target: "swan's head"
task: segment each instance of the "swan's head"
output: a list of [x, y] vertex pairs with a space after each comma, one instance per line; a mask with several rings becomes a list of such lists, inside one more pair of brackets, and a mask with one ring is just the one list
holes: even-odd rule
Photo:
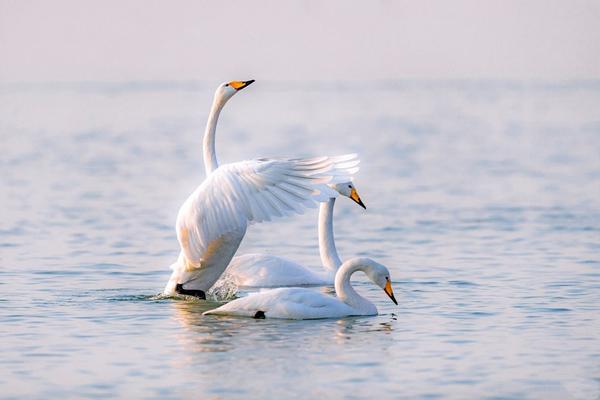
[[252, 84], [255, 80], [250, 80], [246, 81], [235, 81], [225, 82], [220, 85], [217, 89], [215, 93], [215, 101], [223, 105], [232, 97], [239, 91]]
[[344, 196], [349, 198], [365, 209], [367, 208], [362, 201], [355, 187], [352, 182], [343, 182], [345, 183], [330, 184], [329, 186], [340, 194]]
[[370, 259], [366, 259], [365, 263], [365, 267], [364, 271], [371, 281], [373, 281], [377, 286], [381, 287], [390, 298], [396, 305], [398, 304], [394, 296], [391, 284], [391, 276], [388, 269], [383, 265], [376, 262]]

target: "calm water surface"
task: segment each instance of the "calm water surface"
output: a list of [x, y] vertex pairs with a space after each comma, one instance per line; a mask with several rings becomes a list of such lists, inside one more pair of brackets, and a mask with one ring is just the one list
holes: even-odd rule
[[[526, 83], [428, 82], [285, 85], [259, 81], [232, 99], [223, 112], [218, 130], [217, 149], [221, 163], [259, 156], [293, 156], [359, 152], [363, 163], [355, 183], [368, 208], [366, 212], [345, 198], [337, 202], [335, 232], [341, 256], [370, 256], [390, 267], [399, 307], [361, 276], [354, 277], [359, 291], [378, 305], [380, 316], [316, 321], [283, 321], [203, 317], [200, 313], [220, 303], [158, 298], [179, 250], [173, 228], [178, 206], [203, 178], [201, 138], [215, 83], [177, 84], [3, 85], [0, 89], [0, 393], [1, 398], [423, 398], [599, 399], [600, 392], [600, 87], [597, 83], [555, 84]], [[251, 227], [240, 250], [270, 252], [319, 268], [314, 209], [300, 217]]]

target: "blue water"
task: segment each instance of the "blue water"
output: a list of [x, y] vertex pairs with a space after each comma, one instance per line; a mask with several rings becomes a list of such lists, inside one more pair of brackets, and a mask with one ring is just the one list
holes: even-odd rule
[[[257, 82], [229, 101], [218, 127], [217, 148], [221, 163], [261, 156], [297, 156], [359, 152], [363, 163], [355, 183], [368, 211], [343, 198], [336, 203], [335, 232], [341, 257], [369, 256], [390, 267], [399, 307], [360, 275], [355, 278], [357, 288], [380, 308], [378, 317], [314, 321], [282, 321], [203, 317], [201, 313], [219, 303], [158, 298], [179, 250], [173, 228], [178, 206], [203, 178], [201, 138], [215, 83], [23, 84], [0, 87], [0, 398], [242, 398], [597, 399], [600, 394], [600, 85], [596, 82], [562, 83], [499, 82], [293, 83]], [[240, 250], [284, 255], [319, 270], [315, 210], [302, 216], [251, 227]]]

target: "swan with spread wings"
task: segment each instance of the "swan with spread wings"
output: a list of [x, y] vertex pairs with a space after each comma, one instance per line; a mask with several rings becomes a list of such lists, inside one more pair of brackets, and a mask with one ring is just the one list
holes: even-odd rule
[[301, 213], [306, 209], [337, 195], [327, 184], [348, 181], [357, 170], [359, 161], [355, 154], [331, 157], [327, 156], [310, 158], [263, 158], [226, 164], [218, 166], [215, 149], [215, 136], [218, 117], [226, 102], [239, 91], [251, 84], [252, 80], [227, 82], [217, 88], [208, 120], [203, 142], [204, 161], [207, 177], [188, 198], [181, 207], [177, 216], [176, 231], [181, 250], [178, 260], [171, 267], [173, 271], [164, 291], [166, 295], [181, 294], [205, 298], [207, 292], [221, 276], [240, 245], [249, 224], [268, 221], [276, 217], [283, 217]]

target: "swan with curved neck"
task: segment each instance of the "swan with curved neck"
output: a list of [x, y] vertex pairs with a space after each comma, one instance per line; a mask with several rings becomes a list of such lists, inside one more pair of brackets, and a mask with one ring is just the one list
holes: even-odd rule
[[[234, 257], [225, 272], [232, 278], [236, 285], [243, 287], [273, 287], [307, 285], [325, 285], [332, 284], [336, 273], [342, 263], [336, 249], [333, 228], [333, 214], [336, 197], [330, 197], [327, 202], [320, 203], [318, 222], [319, 252], [325, 274], [317, 274], [311, 269], [284, 257], [266, 254], [247, 254]], [[350, 198], [359, 205], [366, 209], [355, 187], [352, 182], [345, 182], [329, 186], [342, 196]]]
[[368, 258], [353, 258], [343, 263], [335, 275], [335, 290], [338, 298], [306, 288], [281, 288], [255, 293], [248, 296], [234, 300], [215, 309], [205, 312], [204, 315], [226, 315], [242, 317], [290, 319], [309, 319], [338, 318], [350, 316], [365, 316], [378, 314], [376, 306], [371, 302], [357, 293], [351, 285], [350, 278], [356, 271], [363, 271], [371, 281], [384, 290], [393, 302], [397, 305], [391, 285], [391, 278], [388, 268]]
[[206, 170], [206, 178], [187, 199], [180, 208], [177, 218], [176, 231], [181, 250], [178, 260], [170, 267], [173, 271], [163, 293], [169, 295], [175, 294], [192, 295], [205, 299], [205, 293], [220, 277], [236, 252], [244, 236], [249, 223], [269, 221], [273, 218], [302, 213], [306, 207], [313, 206], [316, 202], [325, 201], [334, 193], [326, 184], [349, 179], [357, 169], [358, 159], [352, 154], [343, 156], [287, 159], [278, 158], [274, 159], [264, 158], [226, 164], [219, 166], [215, 150], [215, 138], [217, 122], [221, 111], [228, 100], [254, 80], [225, 82], [216, 89], [203, 140], [204, 163]]

